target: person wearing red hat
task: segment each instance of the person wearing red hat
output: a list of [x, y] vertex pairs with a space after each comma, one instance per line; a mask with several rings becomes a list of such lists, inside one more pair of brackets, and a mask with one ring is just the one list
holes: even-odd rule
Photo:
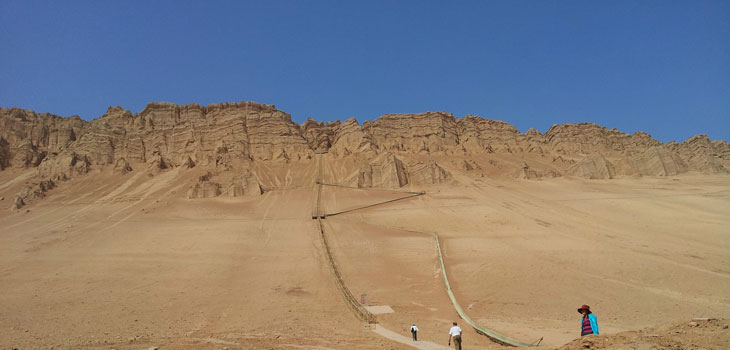
[[581, 336], [584, 336], [592, 334], [599, 334], [599, 331], [596, 317], [590, 310], [590, 306], [586, 305], [582, 305], [577, 311], [583, 315], [581, 322]]

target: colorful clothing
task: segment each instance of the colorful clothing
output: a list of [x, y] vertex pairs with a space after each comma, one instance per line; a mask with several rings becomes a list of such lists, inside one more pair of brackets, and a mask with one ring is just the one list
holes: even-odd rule
[[593, 334], [599, 334], [597, 320], [595, 315], [591, 313], [587, 314], [589, 315], [583, 317], [581, 321], [581, 336]]

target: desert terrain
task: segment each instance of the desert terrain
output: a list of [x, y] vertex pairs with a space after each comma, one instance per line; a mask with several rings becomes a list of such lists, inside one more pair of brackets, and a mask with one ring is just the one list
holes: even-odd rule
[[[152, 104], [138, 115], [116, 107], [92, 122], [3, 108], [0, 133], [0, 323], [0, 348], [39, 349], [407, 349], [414, 345], [381, 336], [349, 307], [333, 276], [323, 238], [345, 286], [356, 299], [365, 294], [380, 327], [407, 337], [410, 324], [418, 323], [420, 340], [445, 346], [451, 321], [458, 321], [464, 331], [465, 348], [503, 348], [461, 321], [447, 294], [442, 273], [448, 275], [452, 293], [470, 318], [481, 326], [523, 342], [541, 341], [542, 348], [587, 348], [580, 339], [578, 306], [588, 303], [597, 315], [602, 335], [591, 337], [591, 348], [625, 348], [630, 345], [722, 349], [730, 345], [730, 267], [730, 149], [725, 142], [698, 136], [682, 143], [662, 144], [643, 133], [630, 135], [592, 125], [555, 126], [545, 135], [533, 130], [523, 134], [507, 124], [470, 117], [456, 119], [446, 114], [386, 115], [373, 122], [315, 123], [296, 125], [284, 113], [264, 105], [245, 103], [204, 107]], [[445, 270], [441, 266], [435, 236], [439, 239]], [[690, 326], [693, 318], [715, 318]]]

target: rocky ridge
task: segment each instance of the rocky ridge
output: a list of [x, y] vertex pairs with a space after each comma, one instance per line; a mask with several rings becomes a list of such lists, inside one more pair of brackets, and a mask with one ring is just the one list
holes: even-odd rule
[[182, 105], [152, 102], [136, 115], [118, 106], [108, 108], [104, 116], [87, 122], [77, 116], [65, 117], [16, 108], [0, 108], [0, 170], [8, 168], [36, 168], [36, 179], [17, 195], [15, 208], [39, 198], [60, 181], [87, 174], [93, 169], [111, 169], [119, 175], [139, 171], [157, 172], [178, 168], [205, 170], [196, 183], [191, 183], [187, 194], [189, 198], [259, 194], [282, 185], [280, 180], [271, 180], [257, 164], [278, 164], [278, 168], [310, 167], [316, 154], [322, 154], [331, 163], [343, 165], [334, 181], [365, 187], [394, 188], [451, 182], [453, 172], [477, 173], [481, 176], [503, 175], [529, 179], [569, 175], [595, 179], [609, 179], [619, 176], [670, 176], [690, 172], [710, 174], [726, 174], [730, 168], [730, 145], [724, 141], [712, 141], [705, 135], [697, 135], [683, 142], [662, 143], [643, 132], [629, 134], [590, 123], [555, 125], [543, 134], [533, 129], [523, 133], [509, 123], [468, 115], [460, 119], [442, 111], [413, 114], [388, 114], [360, 124], [354, 118], [326, 123], [309, 120], [300, 125], [292, 121], [290, 115], [270, 105], [247, 102], [214, 104], [203, 106], [196, 104]]

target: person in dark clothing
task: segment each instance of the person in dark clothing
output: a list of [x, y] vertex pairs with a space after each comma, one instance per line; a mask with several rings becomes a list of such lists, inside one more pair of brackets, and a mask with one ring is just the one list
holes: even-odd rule
[[410, 330], [412, 334], [413, 340], [413, 341], [417, 341], [417, 336], [418, 328], [415, 323], [411, 326]]

